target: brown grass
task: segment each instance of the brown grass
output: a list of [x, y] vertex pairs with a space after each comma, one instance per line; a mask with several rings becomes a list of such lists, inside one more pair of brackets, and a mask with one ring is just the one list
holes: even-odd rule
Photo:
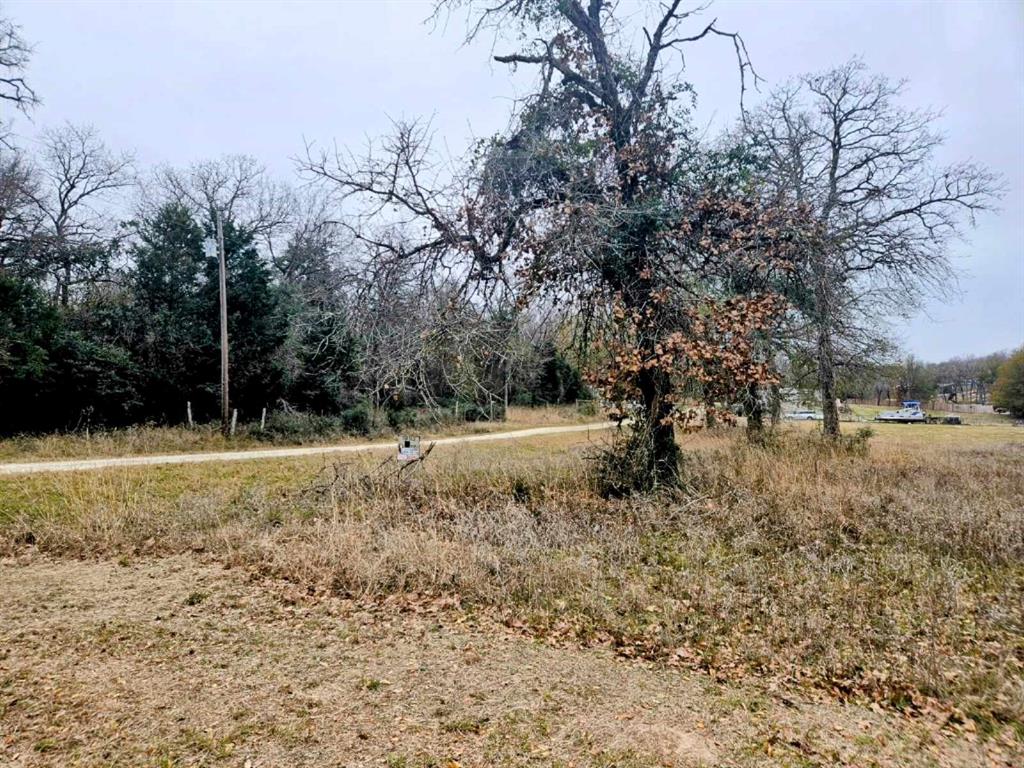
[[386, 766], [400, 768], [652, 768], [842, 766], [933, 767], [937, 766], [1016, 765], [1012, 742], [968, 739], [930, 717], [909, 718], [868, 705], [836, 701], [816, 691], [771, 691], [757, 679], [738, 684], [646, 662], [624, 663], [607, 650], [552, 647], [495, 625], [489, 618], [443, 608], [444, 599], [408, 605], [345, 599], [273, 579], [254, 579], [246, 569], [228, 568], [208, 557], [189, 555], [81, 562], [26, 553], [0, 562], [0, 766], [64, 767], [181, 768], [188, 766]]
[[67, 555], [123, 557], [202, 550], [226, 561], [346, 596], [375, 597], [401, 593], [459, 593], [465, 606], [495, 609], [532, 632], [613, 645], [622, 653], [711, 669], [719, 678], [768, 677], [787, 685], [811, 684], [842, 694], [902, 708], [937, 705], [973, 719], [987, 732], [1024, 728], [1024, 432], [978, 434], [939, 426], [879, 430], [866, 457], [827, 449], [811, 434], [795, 428], [767, 447], [751, 447], [727, 432], [686, 437], [688, 490], [675, 496], [608, 502], [595, 495], [587, 478], [593, 448], [568, 435], [523, 444], [438, 450], [423, 467], [397, 475], [368, 456], [337, 467], [317, 460], [190, 466], [18, 478], [0, 483], [0, 551], [16, 552], [27, 545]]

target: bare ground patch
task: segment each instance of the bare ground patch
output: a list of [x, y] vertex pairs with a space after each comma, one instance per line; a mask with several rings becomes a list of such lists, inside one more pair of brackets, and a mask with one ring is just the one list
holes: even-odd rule
[[706, 675], [621, 659], [602, 649], [555, 648], [519, 637], [491, 621], [439, 602], [421, 601], [416, 610], [308, 593], [310, 589], [272, 580], [258, 581], [245, 569], [231, 569], [187, 555], [137, 560], [129, 564], [52, 559], [31, 552], [0, 564], [0, 764], [12, 766], [139, 766], [236, 765], [452, 766], [937, 765], [1012, 764], [1011, 745], [977, 741], [936, 721], [754, 684], [718, 683]]

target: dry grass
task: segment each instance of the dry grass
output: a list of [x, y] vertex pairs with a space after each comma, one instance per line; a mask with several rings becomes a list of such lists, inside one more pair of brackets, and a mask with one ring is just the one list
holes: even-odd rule
[[[272, 444], [351, 444], [367, 442], [367, 436], [339, 434], [327, 434], [303, 439], [269, 440], [258, 433], [258, 425], [241, 425], [235, 437], [226, 439], [216, 424], [202, 424], [192, 428], [146, 425], [117, 429], [36, 435], [21, 435], [0, 440], [0, 462], [34, 459], [91, 458], [120, 456], [218, 451], [267, 447]], [[428, 436], [473, 434], [541, 426], [578, 423], [599, 420], [601, 416], [587, 415], [575, 406], [517, 407], [509, 407], [505, 421], [454, 424], [427, 431]]]
[[571, 435], [519, 444], [438, 450], [422, 468], [396, 476], [380, 470], [369, 456], [335, 468], [317, 460], [190, 466], [18, 478], [0, 483], [0, 552], [16, 553], [28, 545], [53, 553], [124, 558], [202, 550], [222, 560], [344, 596], [375, 597], [401, 593], [459, 594], [467, 608], [497, 609], [523, 631], [613, 645], [619, 652], [707, 668], [720, 678], [768, 677], [786, 685], [810, 684], [848, 697], [871, 698], [901, 708], [939, 707], [971, 717], [986, 733], [1024, 731], [1024, 432], [1010, 428], [881, 427], [866, 456], [827, 450], [810, 433], [794, 428], [773, 445], [753, 448], [726, 432], [686, 437], [688, 491], [671, 497], [605, 502], [590, 489], [586, 447]]
[[771, 692], [755, 680], [742, 684], [714, 681], [708, 675], [646, 663], [624, 663], [606, 650], [551, 647], [480, 617], [444, 608], [444, 599], [409, 605], [349, 600], [272, 579], [251, 579], [251, 574], [195, 555], [133, 559], [133, 563], [84, 562], [23, 553], [16, 562], [0, 558], [0, 695], [0, 766], [23, 767], [184, 768], [188, 766], [388, 766], [392, 768], [651, 768], [841, 766], [919, 767], [985, 765], [997, 754], [1004, 768], [1013, 765], [1012, 743], [958, 739], [938, 721], [837, 701], [813, 692]]
[[[851, 435], [861, 428], [868, 427], [875, 436], [872, 445], [889, 450], [916, 452], [921, 449], [929, 449], [941, 446], [954, 451], [976, 447], [991, 448], [1024, 443], [1024, 429], [1005, 417], [997, 417], [998, 421], [990, 423], [967, 424], [956, 426], [919, 424], [865, 423], [841, 423], [843, 435]], [[820, 422], [795, 422], [787, 424], [788, 429], [810, 433], [820, 432]]]

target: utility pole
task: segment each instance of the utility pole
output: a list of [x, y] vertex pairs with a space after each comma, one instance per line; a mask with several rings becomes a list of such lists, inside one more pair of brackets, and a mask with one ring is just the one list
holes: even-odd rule
[[204, 250], [208, 258], [217, 257], [219, 269], [220, 348], [221, 352], [221, 413], [222, 431], [225, 436], [230, 435], [229, 382], [228, 363], [229, 357], [226, 282], [226, 255], [224, 243], [222, 218], [219, 210], [213, 209], [216, 231], [216, 238], [206, 238], [204, 242]]
[[222, 430], [225, 435], [230, 434], [229, 387], [229, 369], [228, 322], [226, 284], [226, 256], [224, 243], [223, 226], [221, 214], [219, 209], [216, 213], [216, 225], [219, 262], [219, 288], [220, 322], [221, 368], [221, 396]]

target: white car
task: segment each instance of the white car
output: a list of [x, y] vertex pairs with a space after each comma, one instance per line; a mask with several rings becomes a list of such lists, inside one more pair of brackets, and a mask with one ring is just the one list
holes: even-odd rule
[[784, 418], [788, 420], [805, 421], [813, 421], [822, 420], [824, 416], [820, 413], [812, 410], [797, 410], [784, 415]]

